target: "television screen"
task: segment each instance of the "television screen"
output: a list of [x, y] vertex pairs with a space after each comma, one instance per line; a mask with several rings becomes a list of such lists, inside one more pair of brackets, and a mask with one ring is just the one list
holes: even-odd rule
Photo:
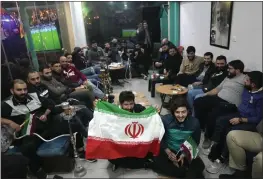
[[[62, 49], [61, 48], [61, 46], [57, 29], [54, 23], [49, 23], [51, 24], [47, 24], [37, 25], [30, 28], [34, 46], [35, 49], [33, 50], [37, 51], [54, 50]], [[26, 42], [28, 43], [28, 41], [26, 38]]]
[[135, 37], [136, 35], [136, 29], [123, 29], [122, 32], [122, 37], [124, 38], [131, 37]]

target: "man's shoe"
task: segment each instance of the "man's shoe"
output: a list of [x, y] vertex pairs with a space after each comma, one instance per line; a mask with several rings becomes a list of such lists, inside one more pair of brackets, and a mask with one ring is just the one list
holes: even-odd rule
[[38, 179], [46, 179], [47, 177], [47, 175], [45, 171], [41, 168], [36, 172], [35, 177]]
[[203, 143], [202, 146], [203, 149], [207, 149], [211, 147], [212, 141], [210, 139], [206, 138], [205, 138]]
[[92, 163], [97, 162], [97, 159], [87, 159], [87, 162]]
[[221, 162], [219, 159], [216, 159], [215, 162], [214, 161], [212, 165], [207, 167], [206, 170], [208, 172], [212, 174], [216, 174], [220, 171], [226, 167], [226, 164]]
[[97, 159], [90, 159], [86, 160], [85, 155], [85, 151], [82, 151], [78, 153], [80, 159], [85, 160], [90, 163], [98, 162], [97, 161]]

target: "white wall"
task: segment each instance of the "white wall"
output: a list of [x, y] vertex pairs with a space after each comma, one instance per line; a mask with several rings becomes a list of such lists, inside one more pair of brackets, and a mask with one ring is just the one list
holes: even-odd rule
[[[210, 26], [211, 2], [180, 2], [180, 44], [187, 48], [187, 46], [191, 45], [195, 46], [197, 55], [203, 55], [205, 52], [210, 51], [214, 54], [215, 57], [219, 55], [225, 55], [229, 61], [233, 60], [238, 59], [242, 60], [245, 64], [245, 69], [252, 70], [258, 70], [262, 71], [262, 2], [234, 2], [233, 6], [232, 23], [230, 41], [230, 46], [229, 50], [224, 49], [212, 46], [211, 47], [209, 42], [210, 36]], [[236, 37], [236, 42], [233, 41], [233, 37]]]
[[67, 27], [69, 28], [73, 28], [74, 36], [75, 47], [82, 47], [87, 45], [86, 39], [86, 35], [85, 30], [83, 17], [82, 10], [81, 2], [69, 2], [70, 6], [71, 15], [72, 19], [72, 27]]

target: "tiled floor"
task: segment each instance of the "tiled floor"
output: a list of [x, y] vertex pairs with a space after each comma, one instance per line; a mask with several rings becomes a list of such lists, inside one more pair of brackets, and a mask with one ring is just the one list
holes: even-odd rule
[[[112, 172], [111, 165], [107, 160], [99, 160], [95, 163], [89, 163], [85, 161], [83, 161], [83, 165], [88, 171], [85, 177], [82, 178], [158, 178], [158, 174], [150, 170], [145, 170], [143, 169], [139, 170], [135, 170], [119, 169], [115, 172]], [[125, 83], [125, 87], [114, 87], [114, 93], [119, 92], [125, 90], [130, 90], [144, 93], [151, 104], [156, 104], [160, 105], [161, 104], [161, 100], [158, 94], [157, 94], [155, 98], [151, 98], [150, 93], [146, 90], [148, 90], [148, 83], [146, 80], [140, 79], [132, 79], [129, 83]], [[203, 151], [200, 146], [200, 155], [204, 162], [206, 166], [212, 165], [211, 164], [211, 163], [208, 159], [203, 153]], [[208, 173], [204, 170], [204, 174], [205, 178], [218, 178], [219, 174], [217, 174], [213, 175]], [[74, 178], [73, 171], [72, 173], [58, 174], [58, 175], [63, 177], [66, 178]], [[226, 168], [219, 173], [230, 173], [230, 172], [229, 168]], [[163, 108], [162, 114], [166, 114], [168, 110], [164, 109]], [[49, 178], [53, 178], [54, 174], [50, 175], [49, 174]], [[202, 134], [201, 144], [203, 139], [203, 135]]]

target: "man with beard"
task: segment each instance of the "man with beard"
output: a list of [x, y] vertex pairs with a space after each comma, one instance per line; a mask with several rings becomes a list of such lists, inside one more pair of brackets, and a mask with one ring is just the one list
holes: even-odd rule
[[[77, 87], [75, 88], [71, 88], [67, 87], [60, 82], [53, 78], [51, 68], [48, 66], [41, 66], [40, 71], [42, 78], [40, 82], [48, 89], [51, 95], [50, 97], [58, 104], [59, 104], [69, 98], [73, 98], [78, 100], [84, 103], [87, 108], [92, 109], [93, 107], [94, 96], [92, 92], [85, 89], [84, 90], [84, 86]], [[32, 80], [32, 75], [37, 75], [35, 76], [39, 77], [39, 74], [28, 74], [29, 77], [28, 81], [31, 82]]]
[[77, 88], [78, 87], [81, 87], [82, 85], [86, 88], [92, 89], [95, 96], [96, 97], [100, 99], [104, 98], [105, 96], [105, 94], [97, 87], [90, 81], [87, 78], [87, 77], [76, 68], [72, 66], [69, 65], [65, 56], [61, 56], [60, 59], [60, 63], [62, 70], [62, 76], [67, 80], [71, 82], [71, 83], [78, 84]]
[[212, 122], [207, 124], [207, 128], [206, 135], [208, 138], [214, 142], [211, 152], [209, 155], [210, 160], [215, 161], [212, 165], [206, 169], [210, 173], [218, 173], [225, 165], [226, 160], [228, 156], [228, 152], [226, 144], [226, 137], [229, 131], [234, 130], [242, 130], [256, 132], [256, 127], [260, 122], [263, 118], [263, 114], [262, 110], [263, 106], [263, 93], [262, 89], [263, 83], [263, 73], [259, 71], [252, 71], [247, 74], [245, 84], [245, 89], [242, 95], [242, 101], [238, 108], [236, 112], [233, 112], [227, 115], [223, 116], [222, 115]]
[[[83, 142], [81, 137], [87, 138], [87, 133], [85, 130], [89, 122], [93, 117], [93, 114], [91, 110], [93, 110], [93, 105], [94, 97], [92, 93], [82, 87], [74, 88], [67, 88], [61, 83], [57, 81], [52, 76], [51, 69], [47, 66], [41, 67], [41, 72], [39, 72], [43, 74], [43, 79], [40, 79], [40, 76], [38, 72], [34, 71], [28, 73], [29, 92], [37, 94], [40, 98], [41, 102], [53, 105], [61, 104], [63, 102], [68, 98], [73, 98], [78, 100], [88, 108], [83, 108], [76, 112], [76, 116], [78, 116], [81, 122], [85, 126], [74, 125], [73, 130], [79, 132], [80, 136], [77, 135], [77, 146], [78, 150], [81, 149], [80, 154], [84, 157], [83, 150]], [[66, 133], [68, 133], [68, 123], [62, 120], [61, 126]], [[64, 111], [59, 107], [53, 108], [53, 113], [59, 114]], [[54, 119], [58, 120], [61, 119], [59, 115], [54, 115]], [[89, 161], [94, 162], [94, 159]]]
[[84, 55], [83, 48], [77, 47], [75, 47], [73, 53], [72, 51], [72, 55], [67, 53], [66, 52], [65, 56], [67, 59], [69, 64], [72, 65], [82, 72], [88, 78], [94, 80], [92, 79], [99, 81], [99, 79], [98, 75], [100, 72], [100, 67], [96, 66], [92, 66], [92, 64], [88, 61]]
[[91, 63], [93, 67], [93, 65], [97, 65], [100, 63], [98, 63], [100, 59], [100, 57], [104, 57], [105, 55], [105, 54], [102, 48], [100, 47], [98, 47], [97, 42], [93, 41], [92, 40], [91, 46], [92, 47], [88, 50], [86, 55], [88, 58], [89, 63]]
[[[142, 158], [130, 157], [120, 158], [109, 160], [113, 165], [113, 170], [115, 170], [119, 167], [129, 168], [133, 169], [146, 168], [148, 165], [150, 157], [150, 154], [144, 157], [146, 158]], [[139, 104], [135, 104], [135, 96], [132, 91], [122, 91], [119, 96], [119, 100], [120, 106], [123, 110], [126, 110], [133, 113], [139, 113], [145, 110], [146, 108], [143, 106]], [[157, 106], [156, 109], [159, 113], [160, 111], [160, 110]]]
[[193, 88], [194, 89], [189, 89], [188, 93], [187, 94], [187, 99], [191, 109], [192, 109], [192, 115], [193, 113], [193, 103], [195, 99], [202, 96], [202, 94], [203, 94], [211, 90], [216, 87], [224, 80], [227, 75], [228, 72], [227, 71], [226, 65], [227, 65], [226, 57], [221, 55], [222, 56], [218, 56], [215, 63], [216, 63], [216, 68], [214, 68], [214, 64], [212, 67], [213, 54], [211, 52], [207, 52], [204, 56], [205, 63], [204, 66], [210, 66], [210, 68], [206, 71], [202, 81], [196, 82], [192, 84]]
[[[49, 103], [42, 102], [41, 98], [35, 93], [28, 93], [27, 86], [23, 80], [17, 79], [13, 81], [10, 91], [12, 92], [12, 96], [1, 104], [1, 118], [5, 118], [5, 123], [18, 132], [21, 130], [21, 124], [25, 122], [27, 114], [30, 113], [34, 118], [35, 133], [37, 133], [44, 138], [47, 139], [53, 138], [63, 133], [63, 131], [57, 130], [61, 127], [55, 120], [49, 119], [51, 118], [50, 114], [54, 106]], [[29, 159], [29, 169], [38, 179], [42, 179], [47, 177], [47, 175], [41, 167], [41, 159], [37, 156], [36, 152], [38, 148], [43, 142], [41, 139], [33, 135], [30, 135], [23, 138], [14, 142], [14, 145], [19, 147], [21, 153]]]
[[159, 60], [154, 62], [154, 66], [155, 66], [157, 70], [158, 68], [159, 74], [163, 74], [164, 70], [164, 64], [167, 59], [168, 59], [169, 53], [169, 46], [166, 44], [162, 45], [162, 50], [159, 54]]
[[179, 72], [182, 61], [182, 58], [177, 49], [175, 46], [171, 46], [169, 49], [169, 53], [168, 57], [166, 61], [164, 61], [164, 72], [162, 73], [168, 77], [169, 81], [174, 82], [176, 78], [177, 73]]
[[[195, 116], [200, 122], [201, 129], [205, 129], [207, 123], [212, 121], [220, 115], [224, 115], [236, 110], [236, 108], [240, 105], [241, 101], [241, 97], [244, 89], [245, 81], [245, 75], [243, 74], [244, 66], [243, 62], [239, 60], [234, 60], [228, 63], [228, 76], [222, 82], [222, 83], [215, 88], [205, 93], [202, 98], [197, 98], [194, 102], [194, 106]], [[202, 147], [205, 149], [209, 148], [212, 142], [205, 135], [205, 139]]]
[[189, 46], [186, 51], [187, 53], [187, 58], [183, 59], [182, 63], [180, 67], [180, 70], [178, 74], [176, 82], [181, 85], [186, 87], [190, 84], [194, 83], [196, 80], [197, 75], [198, 75], [200, 64], [204, 62], [203, 58], [195, 56], [196, 49], [192, 46]]

